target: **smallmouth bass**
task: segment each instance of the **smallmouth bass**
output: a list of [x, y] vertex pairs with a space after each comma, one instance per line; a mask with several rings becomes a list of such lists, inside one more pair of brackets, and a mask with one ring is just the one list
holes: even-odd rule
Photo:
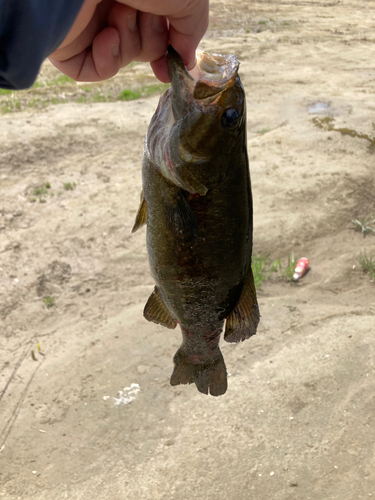
[[245, 95], [238, 73], [239, 62], [235, 55], [224, 56], [205, 53], [198, 54], [198, 66], [189, 74], [177, 53], [170, 46], [168, 53], [171, 87], [161, 97], [146, 136], [142, 171], [143, 187], [141, 202], [132, 232], [147, 223], [147, 247], [151, 272], [156, 285], [144, 309], [145, 319], [172, 329], [179, 324], [182, 332], [183, 342], [174, 357], [174, 370], [170, 379], [171, 385], [194, 383], [200, 392], [217, 396], [227, 391], [227, 372], [219, 344], [220, 336], [225, 322], [224, 340], [231, 342], [243, 341], [256, 333], [260, 317], [251, 266], [252, 242], [252, 196], [246, 144], [246, 114]]

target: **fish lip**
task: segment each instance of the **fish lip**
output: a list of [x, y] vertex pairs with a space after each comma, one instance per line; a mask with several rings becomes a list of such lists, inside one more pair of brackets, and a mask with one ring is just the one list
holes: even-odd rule
[[239, 67], [239, 59], [233, 54], [224, 56], [222, 55], [211, 53], [209, 54], [204, 51], [197, 51], [197, 64], [190, 74], [197, 81], [203, 81], [217, 87], [218, 89], [223, 90], [237, 75]]
[[189, 73], [181, 58], [171, 45], [168, 48], [168, 63], [170, 78], [173, 86], [173, 76], [177, 73], [179, 77], [184, 79], [186, 84], [190, 86], [196, 82], [201, 80], [216, 85], [220, 84], [220, 87], [225, 87], [226, 84], [236, 76], [239, 68], [239, 62], [237, 56], [232, 54], [225, 56], [198, 50], [196, 53], [197, 59], [197, 64]]
[[195, 80], [189, 73], [182, 60], [180, 56], [170, 44], [168, 50], [168, 66], [172, 87], [175, 79], [176, 75], [189, 81], [194, 82]]
[[169, 46], [168, 51], [168, 64], [172, 90], [172, 107], [174, 118], [177, 120], [181, 119], [187, 112], [193, 99], [195, 80], [191, 77], [178, 53], [174, 50], [172, 46]]
[[214, 100], [225, 89], [233, 85], [237, 77], [239, 65], [238, 58], [234, 55], [230, 55], [224, 56], [216, 54], [209, 54], [203, 51], [197, 51], [197, 65], [189, 72], [185, 66], [181, 58], [171, 45], [168, 47], [168, 63], [172, 89], [175, 97], [175, 102], [179, 101], [180, 114], [174, 105], [173, 109], [176, 117], [181, 114], [181, 108], [187, 107], [189, 102], [193, 100], [203, 100], [207, 103]]

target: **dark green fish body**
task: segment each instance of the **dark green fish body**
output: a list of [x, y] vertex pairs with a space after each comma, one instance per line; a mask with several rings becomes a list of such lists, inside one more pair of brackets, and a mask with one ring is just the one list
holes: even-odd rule
[[143, 167], [143, 195], [134, 230], [147, 221], [147, 244], [150, 266], [156, 287], [145, 307], [144, 315], [147, 319], [171, 328], [180, 324], [184, 340], [174, 359], [175, 368], [171, 378], [171, 385], [195, 382], [199, 391], [216, 395], [225, 393], [227, 386], [226, 368], [219, 347], [220, 335], [226, 320], [225, 340], [232, 342], [242, 341], [256, 333], [259, 315], [251, 267], [252, 237], [252, 202], [246, 143], [245, 97], [237, 72], [238, 64], [236, 56], [212, 56], [204, 54], [198, 67], [200, 71], [198, 80], [193, 79], [187, 72], [177, 54], [170, 48], [169, 55], [172, 86], [162, 97], [149, 129], [146, 140]]

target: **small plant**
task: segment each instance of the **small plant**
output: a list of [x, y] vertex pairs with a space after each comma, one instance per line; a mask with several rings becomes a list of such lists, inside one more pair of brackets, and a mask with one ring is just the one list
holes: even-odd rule
[[297, 262], [297, 260], [292, 251], [292, 253], [287, 255], [287, 262], [285, 266], [282, 263], [280, 258], [276, 261], [278, 269], [280, 273], [280, 275], [288, 281], [292, 281], [295, 269]]
[[48, 191], [51, 187], [51, 183], [47, 182], [45, 184], [35, 187], [32, 192], [33, 197], [31, 199], [30, 197], [30, 202], [36, 202], [36, 197], [38, 197], [40, 203], [45, 203], [46, 201], [45, 196], [47, 195]]
[[375, 223], [375, 219], [371, 220], [369, 220], [365, 217], [364, 216], [361, 220], [355, 219], [350, 222], [354, 225], [354, 230], [361, 231], [363, 235], [363, 237], [366, 237], [367, 233], [374, 233], [375, 235], [375, 229], [369, 224], [373, 224]]
[[36, 81], [33, 85], [32, 87], [33, 89], [36, 88], [44, 88], [45, 86], [45, 84], [44, 83], [40, 81]]
[[63, 184], [64, 191], [65, 190], [72, 190], [70, 191], [74, 190], [74, 189], [76, 185], [73, 181], [73, 183], [67, 182]]
[[369, 257], [366, 252], [362, 252], [359, 257], [358, 260], [364, 271], [364, 272], [369, 274], [372, 280], [375, 280], [375, 257], [372, 253]]
[[151, 85], [146, 85], [141, 87], [137, 89], [125, 89], [118, 95], [117, 99], [127, 101], [138, 99], [141, 97], [152, 96], [150, 95], [162, 93], [171, 86], [168, 84], [153, 84]]
[[170, 87], [170, 84], [150, 84], [152, 85], [148, 85], [141, 87], [141, 95], [144, 96], [149, 96], [155, 94], [163, 93], [164, 91]]
[[119, 94], [118, 99], [128, 101], [138, 99], [140, 96], [141, 98], [141, 92], [137, 90], [134, 91], [130, 89], [125, 89]]
[[34, 108], [34, 107], [38, 107], [44, 104], [41, 99], [37, 98], [31, 98], [27, 103], [27, 107]]
[[32, 193], [35, 196], [41, 196], [46, 195], [48, 191], [47, 190], [51, 188], [51, 184], [48, 182], [46, 182], [46, 183], [40, 186], [35, 187]]
[[76, 82], [71, 78], [65, 75], [61, 75], [56, 78], [51, 80], [48, 80], [46, 83], [47, 86], [63, 85], [68, 83], [72, 83], [76, 84]]
[[100, 91], [93, 95], [93, 102], [99, 103], [100, 102], [106, 102], [107, 100], [106, 96]]
[[47, 309], [52, 307], [54, 304], [54, 298], [50, 296], [46, 296], [44, 299], [44, 303]]
[[1, 104], [0, 108], [0, 112], [3, 114], [9, 113], [14, 111], [18, 111], [21, 109], [21, 105], [20, 101], [13, 98], [12, 97], [11, 95], [11, 99], [9, 99], [2, 104]]
[[296, 268], [297, 260], [293, 253], [287, 255], [287, 263], [283, 264], [281, 258], [274, 261], [270, 261], [269, 257], [257, 256], [253, 256], [252, 261], [252, 268], [254, 279], [255, 288], [259, 288], [260, 284], [268, 279], [269, 279], [271, 274], [277, 272], [279, 277], [289, 282], [293, 280], [293, 276]]
[[269, 257], [264, 257], [259, 255], [257, 256], [253, 256], [252, 261], [252, 268], [254, 279], [254, 283], [256, 288], [260, 288], [259, 287], [263, 281], [267, 280], [272, 272], [276, 271], [277, 267], [277, 262], [270, 262]]
[[35, 188], [32, 193], [33, 195], [38, 196], [46, 195], [47, 193], [47, 188], [44, 186], [39, 186]]

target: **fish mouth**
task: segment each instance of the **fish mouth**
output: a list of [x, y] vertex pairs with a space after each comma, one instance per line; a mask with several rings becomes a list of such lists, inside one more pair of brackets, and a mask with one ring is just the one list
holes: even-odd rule
[[197, 51], [197, 65], [189, 72], [185, 66], [179, 54], [174, 50], [172, 46], [168, 47], [168, 57], [169, 71], [173, 93], [172, 104], [175, 119], [180, 119], [188, 110], [193, 100], [203, 101], [204, 104], [209, 104], [215, 101], [220, 93], [234, 85], [237, 76], [239, 65], [239, 61], [235, 55], [230, 55], [226, 56], [215, 54], [209, 54], [203, 51]]

